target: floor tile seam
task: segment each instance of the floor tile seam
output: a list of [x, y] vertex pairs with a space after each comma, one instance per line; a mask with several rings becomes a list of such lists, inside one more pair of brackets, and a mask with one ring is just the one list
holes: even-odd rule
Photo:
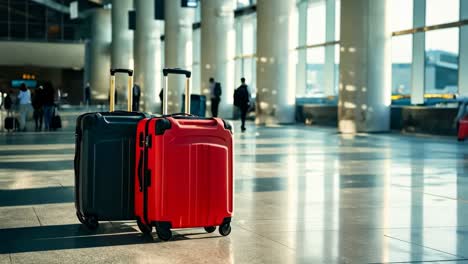
[[32, 206], [33, 211], [38, 221], [40, 226], [43, 226], [43, 224], [42, 224], [38, 215], [34, 206]]
[[463, 261], [468, 260], [468, 258], [456, 258], [458, 259], [440, 260], [422, 260], [408, 261], [404, 261], [386, 262], [377, 262], [367, 263], [370, 264], [401, 264], [420, 263], [433, 263], [448, 262]]
[[13, 262], [12, 258], [11, 253], [7, 255], [9, 255], [9, 260], [10, 264], [13, 264]]
[[272, 242], [279, 245], [283, 246], [288, 249], [295, 253], [296, 253], [297, 250], [296, 249], [289, 246], [285, 244], [275, 240], [271, 239], [260, 234], [254, 231], [249, 230], [243, 227], [238, 224], [235, 225], [245, 231], [250, 232], [262, 238]]
[[[338, 229], [312, 229], [310, 230], [306, 230], [284, 231], [280, 231], [268, 232], [271, 234], [291, 233], [306, 232], [339, 232], [342, 230]], [[416, 229], [413, 227], [399, 227], [387, 228], [383, 227], [375, 228], [363, 228], [355, 227], [354, 225], [353, 230], [367, 231], [376, 230], [411, 230]], [[439, 229], [458, 228], [467, 228], [468, 226], [441, 226], [439, 227], [423, 227], [420, 229]], [[255, 232], [249, 229], [245, 226], [242, 226], [242, 228], [248, 231], [253, 232]], [[236, 224], [239, 226], [242, 224]], [[344, 232], [342, 233], [346, 233], [348, 232]]]
[[436, 197], [443, 198], [449, 200], [465, 203], [468, 203], [468, 200], [463, 199], [459, 199], [451, 197], [435, 194], [428, 193], [423, 191], [415, 190], [413, 188], [405, 187], [398, 187], [401, 189], [405, 190], [409, 192], [413, 192], [422, 193], [422, 194]]
[[428, 249], [452, 256], [458, 258], [466, 259], [466, 257], [451, 253], [445, 251], [430, 247], [420, 244], [412, 242], [402, 239], [384, 234], [385, 237], [403, 242], [414, 245], [419, 246], [423, 248]]

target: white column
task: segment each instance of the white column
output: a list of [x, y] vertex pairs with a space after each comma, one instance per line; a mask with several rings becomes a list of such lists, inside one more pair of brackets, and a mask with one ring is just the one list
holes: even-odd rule
[[91, 12], [90, 18], [91, 20], [91, 37], [88, 45], [86, 45], [88, 57], [85, 68], [86, 76], [89, 76], [89, 80], [91, 88], [91, 96], [93, 103], [108, 103], [109, 93], [109, 81], [110, 59], [111, 31], [111, 15], [109, 9], [96, 9]]
[[[412, 80], [411, 91], [411, 104], [424, 104], [425, 71], [425, 32], [418, 32], [413, 35], [413, 59], [411, 71]], [[413, 28], [421, 27], [425, 26], [426, 14], [426, 0], [414, 0], [413, 17]]]
[[295, 110], [295, 81], [296, 77], [294, 55], [294, 48], [297, 43], [296, 34], [297, 26], [293, 22], [295, 18], [293, 16], [295, 9], [295, 1], [289, 0], [276, 1], [264, 0], [258, 0], [257, 5], [257, 95], [256, 124], [265, 124], [293, 123]]
[[[112, 0], [112, 33], [111, 64], [112, 68], [122, 68], [126, 69], [128, 68], [133, 69], [133, 31], [129, 29], [128, 20], [129, 22], [128, 15], [129, 10], [133, 9], [133, 0]], [[119, 104], [126, 104], [127, 89], [127, 81], [126, 76], [123, 78], [118, 77], [116, 80], [116, 90], [119, 94], [118, 101]]]
[[[325, 96], [332, 96], [336, 95], [335, 92], [335, 45], [327, 45], [325, 48], [325, 54], [324, 77], [324, 92]], [[336, 0], [326, 0], [326, 42], [331, 42], [335, 41], [335, 26]]]
[[[188, 44], [192, 38], [192, 26], [195, 10], [192, 8], [182, 8], [180, 1], [165, 1], [165, 29], [165, 67], [176, 68], [186, 68], [189, 54], [188, 49]], [[168, 94], [168, 113], [180, 113], [183, 104], [182, 94], [184, 94], [185, 80], [185, 76], [170, 76], [168, 85], [169, 89]]]
[[390, 11], [389, 4], [391, 0], [357, 0], [353, 1], [341, 1], [341, 52], [339, 101], [338, 105], [339, 125], [339, 130], [343, 133], [370, 132], [386, 131], [390, 129], [391, 78], [391, 33], [390, 24], [388, 20]]
[[144, 111], [154, 113], [159, 111], [156, 106], [158, 95], [161, 88], [160, 81], [161, 75], [161, 67], [160, 63], [161, 59], [161, 44], [160, 37], [162, 29], [161, 22], [154, 19], [154, 7], [155, 1], [141, 0], [135, 0], [136, 22], [136, 28], [134, 34], [134, 53], [135, 75], [135, 82], [140, 85], [142, 93], [142, 106]]
[[209, 78], [213, 77], [216, 82], [220, 82], [222, 87], [222, 94], [219, 109], [219, 117], [228, 118], [232, 117], [233, 107], [232, 101], [235, 82], [234, 77], [235, 70], [234, 67], [235, 43], [234, 16], [235, 3], [231, 0], [203, 0], [201, 3], [201, 84], [202, 94], [207, 95], [207, 108], [208, 116], [211, 116], [210, 103]]
[[304, 46], [307, 46], [307, 32], [308, 27], [307, 22], [307, 15], [308, 1], [301, 1], [298, 5], [298, 13], [299, 23], [298, 28], [299, 32], [298, 37], [298, 47], [304, 47], [298, 50], [298, 60], [296, 72], [297, 78], [297, 83], [296, 94], [301, 96], [305, 95], [306, 87], [306, 81], [307, 81], [306, 77], [307, 57], [307, 50]]
[[[468, 96], [468, 26], [465, 25], [460, 27], [460, 43], [459, 48], [460, 46], [459, 55], [459, 95], [466, 97]], [[460, 20], [468, 19], [468, 2], [465, 0], [460, 0]]]

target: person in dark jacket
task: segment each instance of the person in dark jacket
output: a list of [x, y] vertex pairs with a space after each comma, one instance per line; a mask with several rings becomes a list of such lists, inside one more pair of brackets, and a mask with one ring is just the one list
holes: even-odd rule
[[140, 100], [141, 92], [140, 86], [136, 83], [135, 83], [132, 90], [132, 97], [133, 95], [132, 102], [132, 111], [139, 111]]
[[246, 130], [245, 125], [246, 116], [250, 105], [250, 94], [248, 90], [248, 87], [245, 82], [245, 78], [241, 78], [241, 85], [235, 90], [234, 95], [234, 105], [238, 107], [241, 113], [241, 120], [242, 122], [241, 129], [243, 133]]
[[8, 91], [3, 101], [3, 106], [6, 111], [8, 115], [10, 114], [12, 109], [13, 103], [11, 96], [11, 92], [9, 91]]
[[219, 105], [221, 100], [221, 96], [222, 92], [221, 85], [219, 82], [215, 82], [214, 78], [210, 78], [209, 80], [211, 97], [211, 108], [212, 116], [214, 117], [218, 117], [218, 113]]
[[84, 102], [86, 106], [89, 106], [91, 103], [91, 91], [90, 84], [89, 81], [86, 85], [84, 93]]
[[43, 117], [44, 113], [43, 108], [43, 97], [42, 99], [43, 86], [40, 86], [35, 90], [34, 91], [32, 99], [32, 105], [34, 110], [33, 115], [35, 122], [35, 130], [37, 131], [41, 131], [42, 129]]
[[43, 104], [44, 118], [44, 122], [45, 130], [51, 130], [51, 126], [50, 126], [54, 111], [55, 103], [55, 91], [52, 85], [53, 84], [49, 82], [45, 82], [42, 96]]

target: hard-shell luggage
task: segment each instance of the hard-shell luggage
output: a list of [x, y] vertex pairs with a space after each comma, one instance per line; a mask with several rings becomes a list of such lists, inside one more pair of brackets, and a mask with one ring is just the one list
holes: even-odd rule
[[[76, 123], [76, 144], [74, 165], [75, 171], [75, 206], [78, 219], [90, 229], [97, 229], [99, 220], [134, 220], [134, 184], [135, 148], [136, 128], [139, 121], [147, 116], [143, 113], [131, 112], [132, 101], [131, 90], [133, 83], [133, 70], [116, 69], [111, 71], [110, 112], [102, 112], [87, 113], [78, 117]], [[114, 99], [115, 89], [115, 76], [117, 72], [127, 73], [129, 77], [129, 98], [127, 111], [114, 111], [115, 103]]]
[[[233, 148], [232, 129], [230, 124], [219, 118], [203, 118], [185, 114], [179, 114], [167, 115], [167, 91], [164, 91], [163, 108], [163, 117], [146, 118], [140, 121], [137, 128], [135, 180], [135, 212], [140, 230], [144, 233], [150, 233], [154, 225], [160, 239], [169, 240], [172, 236], [171, 229], [177, 228], [204, 227], [207, 232], [214, 232], [217, 225], [221, 235], [227, 236], [231, 230], [230, 224], [233, 211]], [[178, 69], [164, 69], [163, 74], [166, 79], [165, 89], [167, 89], [167, 74], [184, 74], [187, 78], [186, 94], [190, 94], [189, 89], [190, 72]], [[185, 109], [190, 109], [190, 101], [187, 95], [185, 102]]]
[[467, 136], [468, 138], [468, 117], [465, 117], [459, 121], [458, 134], [458, 140], [460, 141], [464, 141]]

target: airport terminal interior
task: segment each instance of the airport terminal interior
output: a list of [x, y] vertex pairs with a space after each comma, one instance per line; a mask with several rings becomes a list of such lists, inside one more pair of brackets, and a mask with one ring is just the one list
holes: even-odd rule
[[468, 119], [468, 0], [0, 0], [0, 264], [27, 263], [468, 263]]

